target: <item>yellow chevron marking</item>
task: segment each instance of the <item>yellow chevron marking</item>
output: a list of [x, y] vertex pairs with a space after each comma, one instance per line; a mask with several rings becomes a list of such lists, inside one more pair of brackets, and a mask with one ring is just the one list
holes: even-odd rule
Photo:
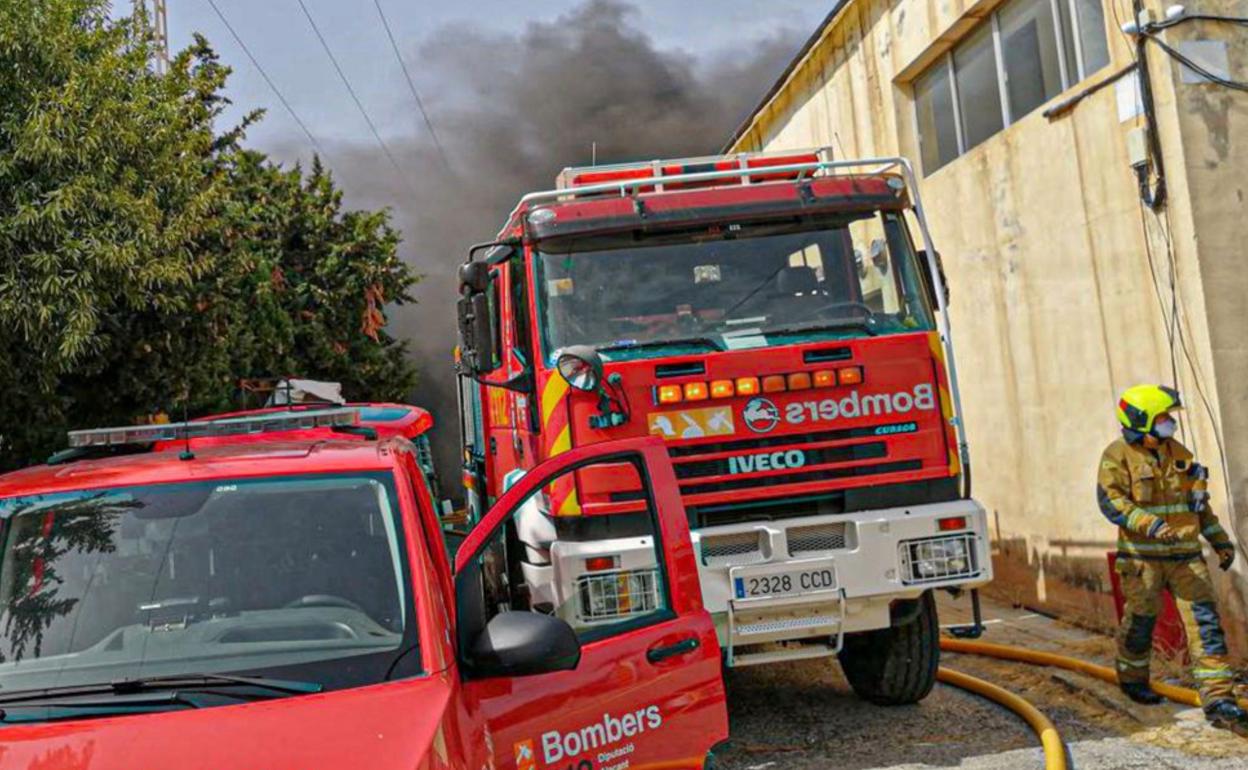
[[547, 426], [554, 411], [558, 406], [568, 391], [569, 385], [562, 377], [557, 374], [549, 379], [544, 388], [541, 399], [542, 421], [543, 427]]
[[557, 515], [562, 516], [573, 516], [582, 514], [582, 510], [578, 500], [576, 491], [574, 489], [569, 492], [567, 497], [561, 505]]
[[565, 425], [555, 440], [550, 450], [550, 458], [568, 451], [571, 447], [570, 426]]

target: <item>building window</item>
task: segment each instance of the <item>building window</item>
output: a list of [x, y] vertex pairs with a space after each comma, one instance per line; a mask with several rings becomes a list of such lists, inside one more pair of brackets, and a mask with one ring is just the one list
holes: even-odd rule
[[1007, 0], [983, 23], [915, 79], [913, 85], [920, 150], [924, 173], [931, 173], [1029, 113], [1062, 91], [1110, 63], [1102, 0]]
[[954, 50], [953, 59], [958, 100], [963, 129], [963, 147], [969, 150], [1004, 127], [1004, 120], [992, 25], [983, 25]]
[[959, 142], [949, 69], [943, 59], [937, 66], [933, 67], [916, 80], [914, 86], [921, 151], [922, 167], [930, 173], [959, 155]]

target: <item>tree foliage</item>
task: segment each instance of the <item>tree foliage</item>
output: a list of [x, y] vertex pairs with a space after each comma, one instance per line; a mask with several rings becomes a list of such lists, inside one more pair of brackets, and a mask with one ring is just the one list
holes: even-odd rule
[[402, 399], [415, 382], [402, 345], [385, 333], [385, 305], [407, 301], [417, 278], [396, 255], [398, 239], [386, 212], [347, 211], [329, 173], [316, 161], [309, 171], [283, 168], [241, 145], [246, 124], [219, 133], [215, 125], [226, 102], [221, 94], [229, 72], [202, 38], [176, 56], [164, 77], [149, 70], [152, 38], [145, 18], [110, 20], [105, 0], [9, 0], [0, 9], [0, 468], [29, 463], [57, 446], [69, 427], [133, 421], [154, 413], [196, 413], [236, 405], [239, 378], [294, 375], [339, 380], [351, 398]]

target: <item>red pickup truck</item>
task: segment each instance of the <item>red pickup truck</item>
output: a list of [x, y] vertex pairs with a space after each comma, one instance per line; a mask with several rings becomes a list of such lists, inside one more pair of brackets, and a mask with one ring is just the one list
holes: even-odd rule
[[[417, 443], [432, 422], [422, 410], [390, 404], [386, 413], [369, 407], [254, 413], [207, 421], [78, 432], [72, 436], [75, 449], [48, 464], [0, 477], [0, 768], [445, 768], [575, 768], [702, 767], [728, 729], [716, 631], [701, 602], [696, 563], [674, 473], [660, 438], [627, 439], [574, 449], [522, 475], [450, 555]], [[574, 520], [558, 537], [589, 553], [566, 607], [543, 600], [542, 587], [526, 585], [516, 513], [566, 475], [600, 464], [629, 468], [639, 503], [627, 512]], [[618, 538], [645, 538], [655, 551], [646, 570], [592, 554], [595, 540], [606, 554]]]

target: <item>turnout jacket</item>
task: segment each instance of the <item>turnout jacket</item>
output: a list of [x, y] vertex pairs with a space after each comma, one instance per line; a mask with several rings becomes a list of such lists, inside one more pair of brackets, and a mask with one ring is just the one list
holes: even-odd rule
[[[1146, 447], [1140, 435], [1125, 431], [1123, 437], [1110, 444], [1103, 453], [1098, 473], [1097, 496], [1100, 510], [1108, 520], [1119, 527], [1118, 550], [1120, 558], [1150, 561], [1187, 561], [1202, 557], [1200, 538], [1202, 534], [1215, 549], [1231, 549], [1232, 543], [1202, 495], [1193, 495], [1193, 489], [1203, 489], [1207, 471], [1194, 460], [1190, 451], [1175, 439], [1163, 439], [1155, 449]], [[1165, 542], [1156, 538], [1162, 524], [1168, 524], [1180, 538], [1174, 542]]]

